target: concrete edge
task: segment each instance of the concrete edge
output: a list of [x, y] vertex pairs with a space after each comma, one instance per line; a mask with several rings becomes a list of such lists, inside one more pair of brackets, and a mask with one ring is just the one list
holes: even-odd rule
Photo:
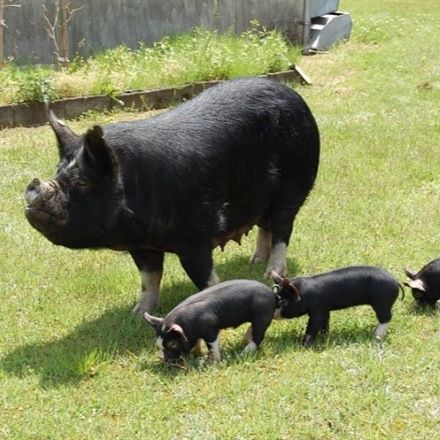
[[[191, 98], [206, 89], [222, 81], [207, 81], [198, 83], [189, 84], [176, 87], [141, 91], [126, 92], [114, 97], [103, 95], [76, 97], [54, 101], [50, 105], [59, 119], [69, 119], [77, 117], [91, 110], [106, 111], [123, 107], [144, 110], [161, 109]], [[21, 126], [26, 127], [44, 125], [47, 121], [43, 102], [27, 102], [23, 103], [4, 105], [0, 106], [0, 129]], [[300, 82], [304, 84], [311, 84], [310, 80], [296, 65], [293, 69], [259, 76], [278, 81], [285, 81]]]

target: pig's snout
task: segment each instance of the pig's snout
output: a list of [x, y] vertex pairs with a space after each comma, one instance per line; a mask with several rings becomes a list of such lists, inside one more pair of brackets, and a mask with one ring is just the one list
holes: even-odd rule
[[41, 193], [40, 189], [41, 187], [41, 180], [37, 178], [34, 178], [31, 183], [27, 186], [27, 188], [25, 192], [25, 198], [26, 202], [30, 205], [33, 205], [37, 200]]
[[29, 206], [33, 206], [42, 205], [48, 201], [54, 196], [58, 186], [54, 181], [45, 182], [35, 177], [28, 186], [25, 193], [25, 199]]
[[38, 230], [44, 234], [49, 234], [60, 227], [64, 226], [68, 219], [66, 207], [67, 199], [58, 182], [54, 180], [46, 182], [35, 177], [29, 184], [25, 192], [24, 198], [28, 205], [25, 210], [25, 214], [29, 222]]

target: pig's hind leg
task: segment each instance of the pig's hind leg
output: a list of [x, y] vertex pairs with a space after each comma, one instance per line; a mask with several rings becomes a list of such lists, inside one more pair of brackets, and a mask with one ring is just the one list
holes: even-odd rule
[[309, 315], [309, 319], [306, 330], [306, 333], [302, 341], [303, 346], [307, 347], [311, 345], [315, 338], [318, 333], [323, 331], [328, 330], [330, 313], [331, 312], [322, 310], [323, 311], [316, 312]]
[[308, 190], [304, 189], [302, 183], [293, 178], [286, 178], [281, 182], [278, 192], [273, 196], [273, 200], [270, 208], [269, 217], [271, 244], [270, 256], [264, 277], [269, 277], [272, 270], [284, 276], [287, 275], [286, 252], [293, 229], [293, 224], [296, 216], [304, 202], [308, 194]]
[[271, 241], [272, 243], [271, 232], [268, 227], [263, 227], [259, 225], [257, 234], [257, 238], [256, 249], [251, 259], [251, 263], [258, 263], [267, 261], [271, 253]]
[[379, 322], [375, 329], [374, 336], [376, 340], [382, 340], [386, 336], [390, 323], [392, 315], [390, 307], [382, 307], [384, 306], [375, 308], [376, 315]]
[[262, 341], [265, 335], [265, 333], [270, 324], [272, 320], [272, 314], [259, 314], [252, 322], [245, 335], [245, 337], [247, 344], [241, 353], [244, 354], [249, 353], [254, 351], [258, 348]]

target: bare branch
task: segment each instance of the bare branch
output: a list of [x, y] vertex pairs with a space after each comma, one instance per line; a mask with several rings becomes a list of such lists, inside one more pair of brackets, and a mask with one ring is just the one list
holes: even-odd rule
[[68, 4], [68, 17], [66, 23], [70, 23], [70, 22], [73, 17], [75, 13], [81, 10], [86, 6], [84, 5], [78, 8], [70, 9], [70, 1]]
[[22, 6], [19, 4], [7, 4], [6, 1], [13, 1], [11, 0], [0, 0], [0, 68], [3, 67], [4, 63], [4, 55], [3, 34], [4, 28], [8, 28], [4, 19], [4, 12], [6, 7], [14, 7], [18, 8]]
[[45, 29], [49, 37], [52, 41], [55, 49], [54, 52], [57, 58], [57, 62], [64, 68], [68, 68], [69, 58], [69, 49], [68, 34], [70, 23], [75, 13], [84, 8], [84, 5], [77, 8], [72, 8], [72, 2], [69, 0], [52, 0], [52, 3], [55, 4], [55, 11], [52, 21], [50, 18], [50, 14], [48, 9], [43, 3], [43, 15], [45, 23]]
[[58, 26], [59, 7], [59, 3], [57, 1], [55, 4], [55, 11], [52, 23], [49, 17], [50, 13], [45, 4], [42, 5], [43, 11], [44, 27], [48, 35], [54, 46], [54, 52], [58, 60], [59, 57], [59, 49], [58, 42], [56, 34], [56, 30]]

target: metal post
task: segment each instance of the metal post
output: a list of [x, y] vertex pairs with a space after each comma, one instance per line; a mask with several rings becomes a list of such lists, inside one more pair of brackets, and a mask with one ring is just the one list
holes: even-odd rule
[[311, 16], [310, 18], [311, 11], [310, 4], [310, 0], [303, 0], [303, 9], [302, 32], [302, 48], [303, 46], [302, 52], [305, 54], [309, 52], [310, 40], [310, 36]]

